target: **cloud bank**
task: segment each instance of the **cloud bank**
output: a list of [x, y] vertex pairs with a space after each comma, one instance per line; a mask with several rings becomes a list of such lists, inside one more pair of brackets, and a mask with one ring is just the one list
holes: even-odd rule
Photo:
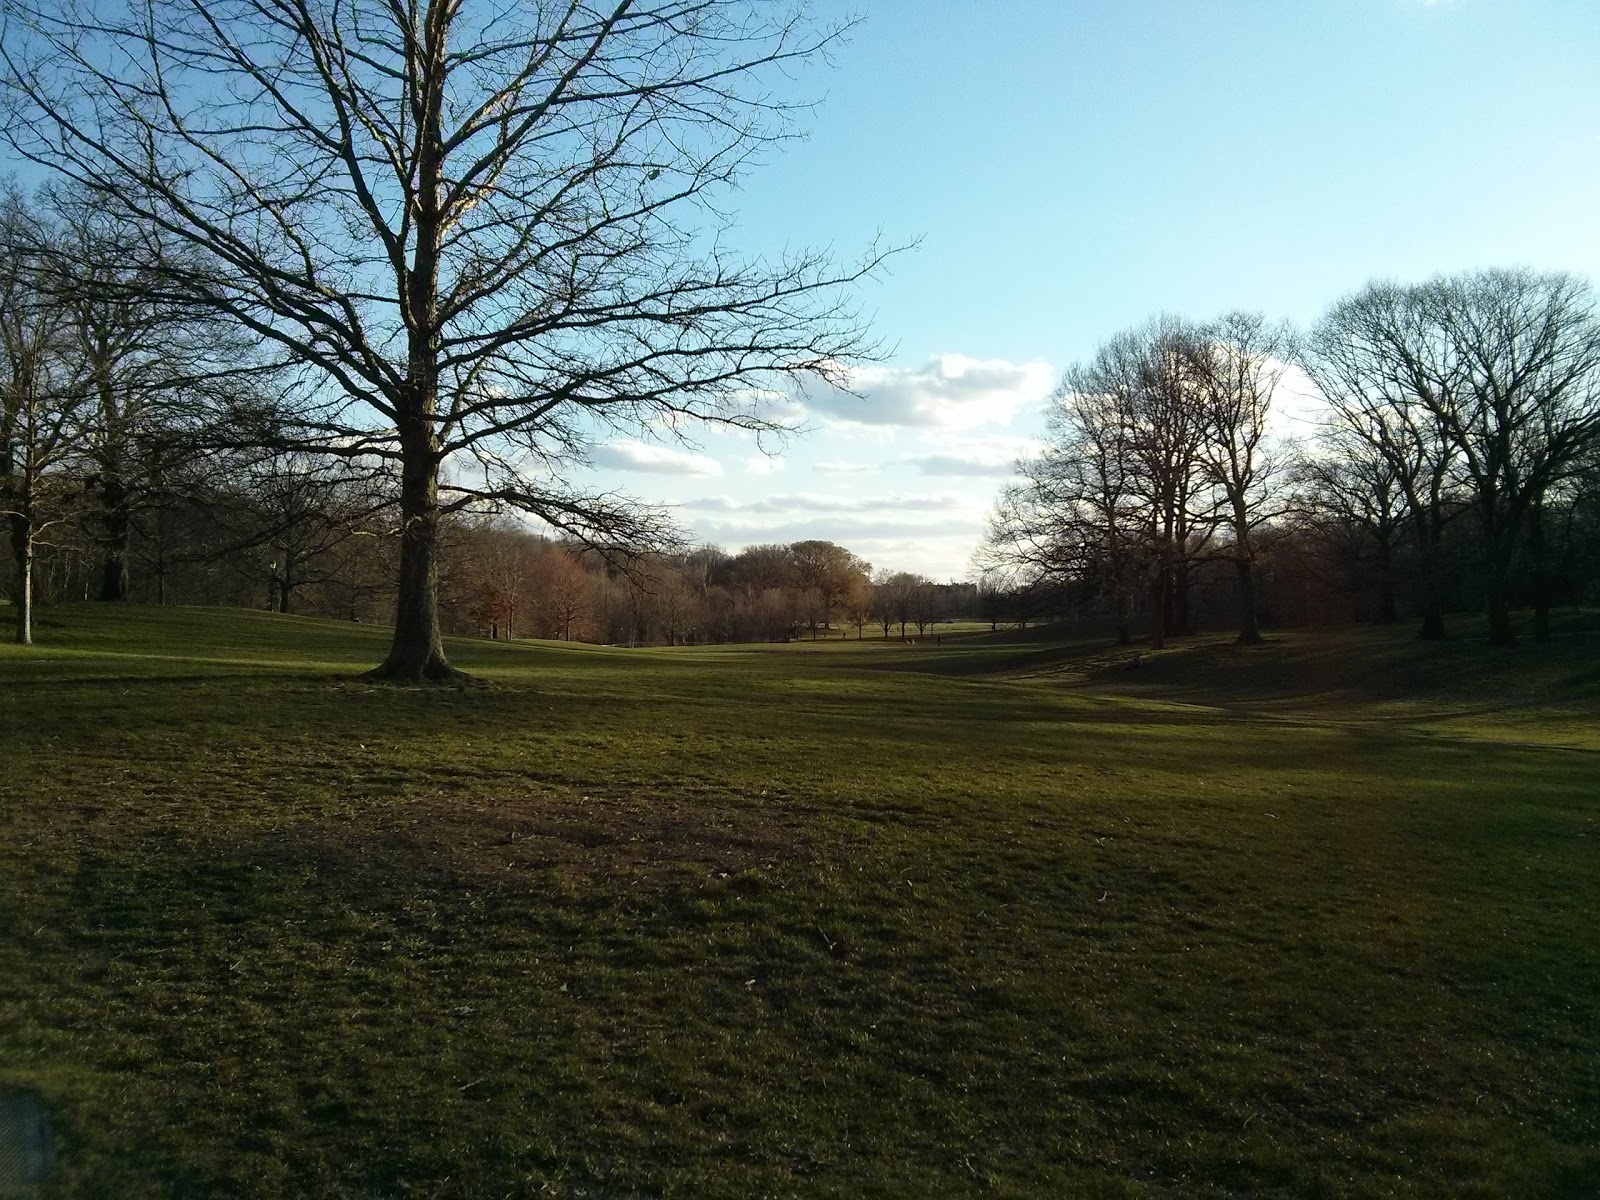
[[683, 476], [719, 476], [724, 472], [721, 464], [710, 457], [680, 449], [630, 440], [623, 440], [598, 445], [590, 454], [595, 465], [624, 471]]
[[957, 354], [943, 354], [918, 367], [864, 367], [850, 373], [848, 391], [815, 383], [804, 390], [803, 399], [808, 408], [825, 416], [855, 424], [930, 429], [972, 429], [991, 424], [1008, 425], [1020, 411], [1043, 400], [1053, 386], [1053, 370], [1044, 362], [1016, 364], [1003, 360], [980, 360]]

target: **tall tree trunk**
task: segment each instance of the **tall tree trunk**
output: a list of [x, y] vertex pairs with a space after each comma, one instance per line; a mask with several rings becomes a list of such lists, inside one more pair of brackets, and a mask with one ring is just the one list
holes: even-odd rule
[[1154, 574], [1151, 599], [1152, 619], [1151, 648], [1156, 651], [1165, 648], [1170, 616], [1170, 572], [1164, 563], [1157, 566]]
[[1506, 646], [1513, 645], [1516, 639], [1510, 616], [1510, 577], [1511, 558], [1515, 548], [1515, 536], [1508, 536], [1509, 522], [1499, 509], [1500, 500], [1492, 496], [1484, 504], [1484, 566], [1485, 600], [1488, 623], [1488, 640], [1491, 645]]
[[109, 472], [103, 478], [100, 488], [100, 521], [102, 532], [99, 539], [102, 555], [101, 580], [98, 599], [103, 602], [121, 602], [128, 598], [130, 580], [128, 564], [132, 529], [131, 497], [119, 473]]
[[1533, 571], [1534, 635], [1536, 641], [1543, 642], [1550, 640], [1551, 583], [1545, 545], [1544, 510], [1543, 495], [1541, 491], [1534, 496], [1530, 512], [1529, 545]]
[[1436, 512], [1420, 519], [1417, 526], [1421, 563], [1420, 596], [1421, 620], [1420, 639], [1425, 640], [1444, 640], [1445, 634], [1440, 578], [1439, 523]]
[[1237, 642], [1242, 645], [1255, 645], [1262, 641], [1256, 612], [1252, 562], [1242, 555], [1235, 559], [1239, 610], [1239, 631]]
[[1378, 572], [1378, 590], [1376, 620], [1378, 624], [1391, 625], [1399, 622], [1393, 563], [1392, 549], [1388, 541], [1380, 541], [1377, 558]]
[[1509, 646], [1515, 643], [1516, 638], [1510, 615], [1508, 579], [1499, 562], [1491, 564], [1486, 574], [1486, 601], [1489, 629], [1489, 641], [1491, 645]]
[[371, 679], [398, 683], [457, 682], [462, 675], [449, 665], [442, 643], [437, 604], [439, 508], [436, 454], [431, 423], [417, 423], [407, 434], [402, 468], [400, 561], [394, 637], [386, 662], [368, 674]]
[[438, 430], [439, 335], [437, 302], [440, 247], [444, 232], [441, 199], [444, 190], [442, 124], [447, 22], [444, 6], [429, 5], [418, 61], [420, 74], [414, 249], [405, 288], [407, 339], [407, 384], [398, 400], [401, 455], [401, 546], [395, 629], [389, 657], [367, 677], [397, 683], [454, 682], [465, 677], [449, 665], [442, 644], [437, 603], [439, 525], [438, 478], [441, 459]]
[[1511, 646], [1516, 639], [1510, 616], [1510, 577], [1511, 560], [1516, 548], [1515, 523], [1507, 509], [1510, 497], [1502, 497], [1498, 491], [1480, 489], [1479, 506], [1484, 543], [1484, 571], [1485, 595], [1490, 645]]
[[34, 570], [33, 530], [31, 518], [24, 514], [15, 514], [11, 520], [11, 542], [17, 570], [17, 582], [14, 600], [16, 619], [15, 642], [24, 646], [32, 644], [31, 628], [33, 604]]
[[1171, 633], [1180, 636], [1189, 636], [1193, 634], [1193, 627], [1190, 618], [1190, 591], [1189, 564], [1186, 558], [1180, 558], [1173, 568], [1172, 576], [1171, 595], [1172, 619], [1170, 625]]

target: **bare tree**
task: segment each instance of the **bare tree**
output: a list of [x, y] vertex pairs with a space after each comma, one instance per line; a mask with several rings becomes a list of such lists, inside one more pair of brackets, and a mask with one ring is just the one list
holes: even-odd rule
[[916, 586], [912, 589], [910, 611], [920, 637], [925, 635], [944, 615], [944, 596], [937, 584], [925, 578], [919, 577]]
[[1523, 536], [1539, 536], [1542, 500], [1600, 439], [1600, 320], [1589, 285], [1569, 275], [1488, 270], [1407, 287], [1376, 283], [1335, 307], [1314, 335], [1308, 366], [1343, 423], [1385, 456], [1411, 510], [1429, 588], [1424, 607], [1424, 636], [1443, 636], [1436, 581], [1440, 542], [1450, 500], [1456, 493], [1477, 514], [1483, 540], [1485, 593], [1491, 643], [1508, 644], [1515, 640], [1510, 615], [1510, 574]]
[[881, 568], [872, 574], [870, 582], [870, 594], [869, 607], [872, 618], [881, 628], [884, 640], [888, 639], [895, 622], [895, 608], [893, 592], [893, 573]]
[[[1510, 577], [1519, 542], [1533, 524], [1547, 492], [1567, 474], [1600, 437], [1600, 320], [1590, 286], [1573, 276], [1518, 270], [1490, 270], [1432, 281], [1412, 291], [1413, 303], [1445, 349], [1445, 363], [1422, 396], [1457, 449], [1484, 539], [1484, 565], [1490, 642], [1509, 645], [1515, 638], [1510, 616]], [[1548, 637], [1547, 623], [1538, 633]]]
[[0, 199], [0, 516], [7, 521], [15, 567], [15, 640], [24, 646], [32, 643], [36, 548], [43, 531], [62, 519], [67, 508], [63, 471], [82, 447], [87, 396], [80, 359], [75, 353], [68, 312], [62, 307], [50, 260], [36, 252], [50, 237], [38, 218], [13, 194]]
[[907, 625], [913, 623], [917, 605], [917, 590], [926, 582], [922, 576], [908, 572], [896, 572], [888, 577], [884, 585], [886, 589], [888, 609], [899, 629], [901, 640], [907, 638]]
[[1390, 283], [1375, 283], [1335, 305], [1313, 330], [1304, 348], [1303, 364], [1329, 405], [1336, 428], [1364, 443], [1382, 460], [1385, 470], [1371, 477], [1390, 480], [1404, 498], [1417, 554], [1422, 638], [1439, 639], [1445, 637], [1441, 575], [1445, 529], [1455, 512], [1455, 447], [1438, 418], [1436, 404], [1430, 399], [1441, 384], [1453, 390], [1456, 382], [1443, 347], [1422, 322], [1407, 290]]
[[585, 619], [591, 606], [592, 579], [575, 556], [563, 546], [553, 546], [546, 551], [540, 560], [537, 579], [540, 596], [538, 602], [539, 611], [552, 634], [566, 641], [573, 640], [574, 629]]
[[1204, 403], [1204, 431], [1199, 454], [1210, 483], [1218, 490], [1231, 540], [1229, 551], [1236, 571], [1240, 644], [1260, 643], [1254, 577], [1258, 532], [1283, 512], [1274, 500], [1283, 469], [1269, 440], [1269, 421], [1273, 400], [1295, 351], [1291, 330], [1256, 313], [1234, 312], [1218, 319], [1203, 331], [1198, 347], [1204, 361], [1199, 376]]
[[1134, 480], [1146, 511], [1151, 547], [1153, 649], [1163, 648], [1169, 635], [1192, 633], [1189, 611], [1190, 565], [1207, 552], [1215, 529], [1215, 506], [1206, 494], [1208, 483], [1202, 453], [1209, 425], [1205, 402], [1206, 356], [1201, 348], [1205, 335], [1177, 318], [1163, 315], [1132, 335], [1138, 384], [1133, 396], [1129, 446], [1135, 467]]
[[1120, 645], [1130, 642], [1135, 594], [1148, 552], [1147, 517], [1139, 503], [1131, 442], [1139, 371], [1124, 339], [1102, 346], [1092, 361], [1069, 368], [1050, 400], [1045, 450], [1020, 465], [1024, 481], [1003, 492], [990, 526], [989, 555], [1008, 570], [1021, 571], [1032, 586], [1070, 580], [1088, 584], [1110, 608]]
[[216, 434], [203, 435], [195, 420], [195, 403], [206, 391], [236, 394], [247, 382], [251, 340], [224, 326], [213, 314], [159, 300], [155, 266], [165, 250], [65, 189], [47, 189], [40, 199], [51, 217], [47, 238], [30, 252], [50, 264], [56, 302], [64, 313], [88, 392], [83, 458], [86, 519], [101, 555], [98, 599], [116, 601], [128, 598], [131, 540], [140, 514], [157, 502], [159, 481], [181, 471]]
[[378, 535], [378, 517], [392, 507], [392, 497], [375, 490], [369, 477], [333, 464], [290, 453], [273, 453], [243, 467], [238, 480], [241, 504], [236, 515], [243, 527], [235, 531], [223, 553], [252, 550], [251, 561], [268, 583], [274, 608], [285, 615], [292, 611], [296, 594], [302, 589], [342, 578], [344, 566], [342, 553], [353, 541]]
[[1314, 447], [1295, 461], [1292, 468], [1297, 496], [1293, 503], [1302, 524], [1318, 542], [1330, 547], [1348, 564], [1371, 562], [1375, 576], [1375, 620], [1382, 625], [1398, 622], [1397, 558], [1407, 512], [1394, 463], [1367, 440], [1337, 422], [1321, 432]]
[[1153, 648], [1161, 648], [1170, 634], [1188, 632], [1189, 569], [1207, 552], [1215, 527], [1214, 491], [1203, 452], [1212, 423], [1207, 392], [1211, 356], [1204, 333], [1175, 318], [1163, 317], [1109, 339], [1089, 362], [1069, 368], [1053, 397], [1044, 453], [1018, 465], [1024, 482], [1004, 492], [990, 525], [990, 563], [1020, 570], [1028, 590], [1039, 590], [1057, 580], [1068, 580], [1098, 592], [1111, 606], [1121, 643], [1131, 639], [1131, 618], [1141, 578], [1150, 598]]
[[377, 677], [406, 681], [452, 678], [439, 635], [436, 589], [440, 517], [468, 503], [515, 504], [579, 539], [650, 542], [664, 531], [659, 514], [617, 494], [585, 494], [568, 471], [606, 431], [645, 423], [672, 433], [697, 420], [773, 429], [762, 399], [788, 377], [834, 374], [869, 349], [842, 288], [873, 268], [878, 251], [844, 267], [810, 252], [771, 262], [738, 260], [724, 245], [718, 198], [765, 149], [794, 132], [794, 108], [767, 87], [774, 74], [823, 55], [840, 33], [751, 0], [576, 0], [558, 5], [415, 0], [5, 0], [7, 27], [0, 57], [13, 112], [5, 130], [17, 153], [72, 180], [117, 218], [181, 241], [190, 253], [165, 265], [161, 285], [171, 296], [225, 313], [304, 368], [307, 388], [295, 394], [287, 448], [386, 461], [399, 477], [402, 525], [395, 640]]

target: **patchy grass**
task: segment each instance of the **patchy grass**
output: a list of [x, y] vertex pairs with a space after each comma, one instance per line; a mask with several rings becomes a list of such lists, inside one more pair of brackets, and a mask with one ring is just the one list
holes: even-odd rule
[[1600, 788], [1593, 637], [1489, 659], [1474, 646], [1419, 647], [1400, 633], [1283, 638], [1258, 651], [1185, 647], [1128, 671], [1102, 648], [1007, 636], [926, 646], [832, 644], [669, 652], [462, 642], [451, 653], [491, 687], [414, 692], [362, 685], [353, 676], [379, 658], [387, 631], [254, 613], [82, 607], [45, 610], [38, 648], [0, 648], [0, 1083], [36, 1090], [56, 1113], [62, 1196], [1001, 1195], [1585, 1196], [1600, 1193]]

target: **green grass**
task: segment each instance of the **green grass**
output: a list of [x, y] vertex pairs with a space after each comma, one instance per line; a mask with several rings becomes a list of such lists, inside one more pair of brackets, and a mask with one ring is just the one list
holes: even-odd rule
[[1468, 643], [1423, 648], [1397, 632], [1284, 637], [1253, 651], [1208, 641], [1125, 666], [1123, 654], [1034, 632], [945, 642], [642, 651], [463, 641], [451, 653], [490, 687], [423, 692], [369, 686], [354, 677], [380, 657], [387, 631], [256, 613], [79, 606], [44, 610], [37, 648], [0, 648], [0, 1082], [38, 1091], [56, 1113], [60, 1196], [1588, 1196], [1600, 1194], [1600, 695], [1600, 637], [1491, 655]]

